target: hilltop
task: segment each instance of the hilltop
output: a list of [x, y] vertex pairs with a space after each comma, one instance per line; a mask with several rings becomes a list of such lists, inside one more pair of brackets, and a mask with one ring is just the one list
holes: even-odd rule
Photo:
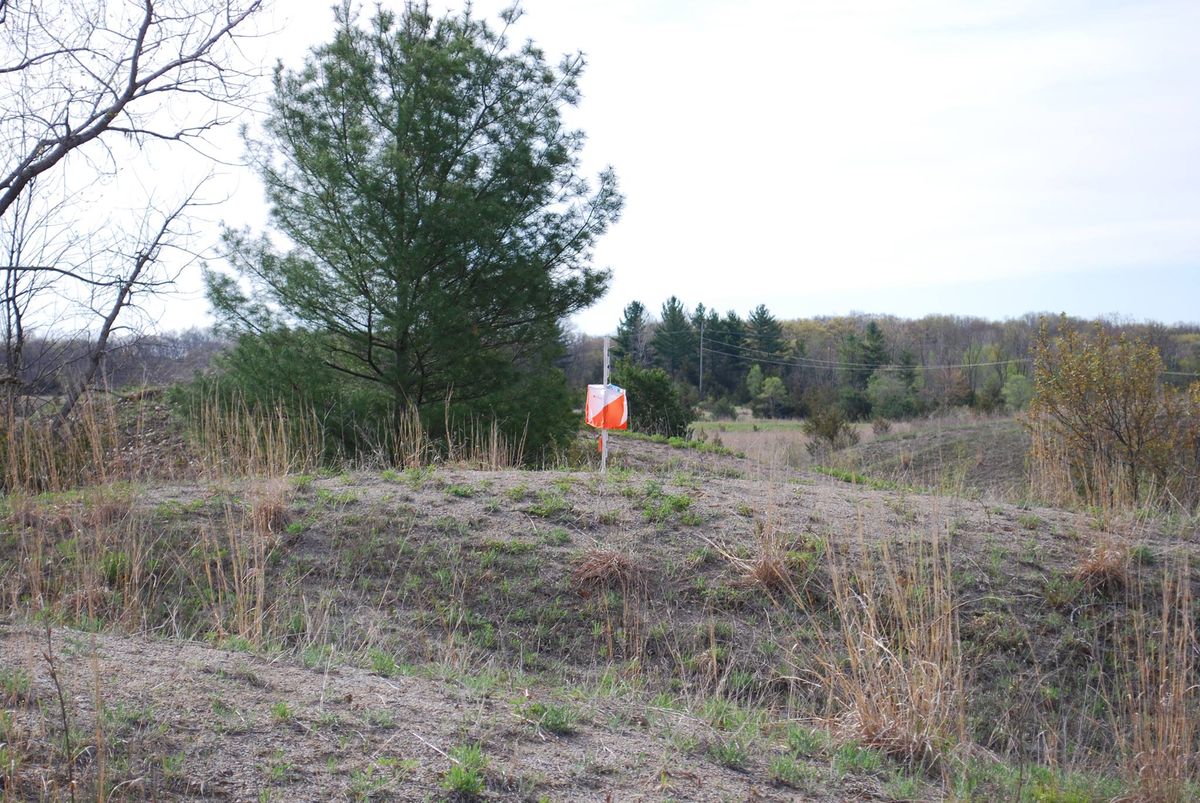
[[[9, 562], [2, 577], [7, 611], [1, 635], [8, 797], [63, 797], [67, 780], [54, 669], [73, 733], [74, 772], [94, 786], [101, 772], [114, 797], [277, 800], [469, 798], [475, 781], [484, 800], [589, 800], [992, 799], [1092, 799], [1120, 795], [1123, 786], [1106, 679], [1091, 668], [1113, 658], [1136, 611], [1154, 607], [1163, 572], [1197, 548], [1195, 521], [1184, 517], [1125, 518], [1003, 502], [977, 493], [938, 495], [893, 482], [865, 484], [722, 452], [616, 438], [613, 469], [604, 477], [591, 470], [475, 470], [451, 466], [131, 485], [9, 499], [7, 550], [43, 567], [34, 575]], [[962, 646], [946, 677], [927, 685], [963, 703], [928, 712], [924, 755], [906, 754], [897, 732], [877, 732], [874, 743], [838, 697], [846, 682], [859, 682], [876, 707], [889, 698], [903, 718], [905, 689], [877, 687], [881, 681], [922, 681], [879, 663], [860, 671], [844, 663], [858, 604], [876, 618], [880, 637], [903, 639], [951, 625], [942, 647]], [[50, 610], [52, 659], [34, 602]]]

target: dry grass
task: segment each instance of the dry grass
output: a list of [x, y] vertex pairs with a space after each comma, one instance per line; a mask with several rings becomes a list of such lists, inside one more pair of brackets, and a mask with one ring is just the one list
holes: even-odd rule
[[1089, 590], [1101, 592], [1114, 592], [1125, 588], [1129, 581], [1129, 548], [1124, 539], [1113, 537], [1104, 537], [1093, 544], [1075, 571], [1075, 577], [1085, 585]]
[[[570, 583], [584, 599], [564, 602], [579, 607], [603, 659], [644, 673], [655, 656], [674, 655], [683, 694], [738, 694], [759, 704], [778, 688], [777, 657], [760, 677], [744, 678], [756, 656], [734, 646], [741, 620], [762, 595], [771, 597], [770, 646], [786, 653], [797, 632], [816, 633], [817, 662], [792, 647], [793, 678], [826, 695], [824, 714], [836, 739], [874, 748], [912, 766], [935, 766], [964, 753], [968, 701], [949, 556], [937, 538], [895, 545], [859, 532], [856, 548], [836, 552], [826, 545], [854, 527], [832, 516], [817, 524], [822, 538], [788, 535], [781, 514], [768, 514], [755, 529], [722, 545], [701, 535], [730, 565], [719, 567], [720, 594], [698, 600], [696, 588], [663, 567], [683, 562], [655, 544], [644, 555], [598, 545], [586, 550], [570, 564]], [[252, 647], [333, 643], [330, 611], [336, 596], [300, 601], [281, 550], [290, 515], [290, 489], [281, 472], [314, 465], [317, 436], [306, 444], [287, 443], [292, 424], [280, 417], [258, 421], [240, 413], [204, 434], [211, 456], [197, 463], [201, 476], [253, 476], [214, 484], [218, 491], [201, 501], [204, 521], [175, 541], [149, 505], [134, 505], [133, 491], [121, 485], [40, 497], [25, 493], [9, 494], [7, 528], [14, 551], [0, 560], [0, 592], [7, 610], [40, 611], [58, 621], [216, 641], [238, 638]], [[1163, 590], [1163, 610], [1140, 614], [1118, 656], [1130, 656], [1122, 674], [1102, 674], [1096, 686], [1109, 694], [1113, 733], [1130, 787], [1144, 800], [1182, 800], [1195, 777], [1198, 728], [1196, 642], [1186, 570]], [[454, 576], [447, 591], [446, 653], [465, 666], [496, 659], [495, 647], [472, 646], [468, 590], [479, 576], [438, 555]], [[1096, 543], [1074, 573], [1091, 590], [1133, 591], [1139, 570], [1130, 564], [1126, 542], [1116, 537]], [[450, 455], [459, 463], [496, 469], [517, 457], [494, 424], [451, 447]], [[680, 617], [649, 615], [660, 577], [679, 582]], [[432, 461], [435, 447], [413, 429], [405, 459]], [[1090, 766], [1112, 774], [1117, 757], [1107, 733], [1103, 754]], [[356, 587], [362, 562], [353, 562], [341, 587]], [[216, 460], [216, 439], [230, 439], [223, 461]], [[647, 621], [667, 632], [650, 638]], [[818, 707], [792, 713], [809, 718]], [[305, 641], [288, 640], [297, 628]], [[301, 627], [285, 623], [299, 614]], [[1122, 594], [1105, 600], [1119, 606]], [[500, 635], [518, 640], [521, 631]], [[821, 582], [808, 584], [815, 570]]]
[[745, 581], [773, 592], [787, 589], [792, 586], [790, 566], [785, 552], [772, 548], [763, 551], [756, 559], [749, 563], [743, 575]]
[[804, 589], [824, 551], [823, 543], [811, 540], [804, 540], [784, 531], [776, 514], [768, 513], [766, 517], [755, 521], [756, 549], [750, 558], [742, 557], [728, 546], [703, 536], [704, 540], [726, 560], [737, 575], [741, 584], [761, 589], [773, 598], [800, 600], [804, 597]]
[[1153, 612], [1139, 606], [1133, 613], [1130, 632], [1120, 650], [1123, 666], [1116, 676], [1113, 690], [1115, 715], [1114, 730], [1129, 785], [1138, 800], [1174, 802], [1190, 799], [1189, 784], [1196, 782], [1200, 764], [1200, 666], [1197, 657], [1200, 646], [1194, 626], [1190, 573], [1186, 560], [1164, 570], [1160, 610]]
[[284, 532], [291, 519], [291, 515], [288, 505], [288, 491], [290, 486], [283, 479], [270, 479], [256, 485], [250, 495], [250, 515], [252, 528], [255, 533], [277, 537]]
[[198, 476], [210, 478], [260, 476], [276, 477], [313, 470], [322, 463], [325, 432], [314, 410], [294, 416], [281, 406], [266, 410], [251, 406], [239, 398], [224, 403], [214, 398], [203, 401], [189, 413], [193, 424], [189, 437], [190, 446], [195, 455], [192, 467]]
[[622, 660], [636, 666], [645, 658], [647, 594], [646, 574], [642, 567], [627, 554], [612, 549], [592, 548], [575, 560], [570, 578], [579, 594], [586, 599], [595, 595], [601, 621], [600, 638], [602, 655], [609, 660]]
[[966, 741], [966, 707], [965, 672], [959, 638], [956, 604], [947, 552], [935, 537], [931, 543], [913, 542], [906, 554], [895, 554], [885, 541], [879, 545], [878, 554], [861, 540], [855, 555], [830, 554], [827, 562], [839, 626], [833, 640], [823, 640], [818, 651], [818, 679], [828, 693], [829, 725], [838, 738], [874, 748], [910, 765], [932, 766], [953, 755]]
[[0, 488], [31, 492], [54, 491], [89, 484], [100, 484], [119, 478], [113, 468], [113, 458], [120, 442], [119, 429], [114, 406], [89, 395], [79, 402], [69, 422], [57, 428], [52, 416], [45, 414], [18, 417], [11, 405], [0, 407]]
[[597, 591], [612, 589], [629, 589], [642, 577], [641, 570], [631, 557], [619, 551], [592, 547], [575, 560], [571, 575], [573, 584], [582, 596], [586, 597]]
[[447, 431], [453, 433], [448, 448], [447, 460], [467, 467], [488, 470], [500, 470], [521, 466], [524, 460], [525, 444], [525, 432], [516, 440], [508, 438], [503, 432], [495, 419], [485, 422], [479, 419], [473, 419], [464, 426], [453, 428], [447, 421]]

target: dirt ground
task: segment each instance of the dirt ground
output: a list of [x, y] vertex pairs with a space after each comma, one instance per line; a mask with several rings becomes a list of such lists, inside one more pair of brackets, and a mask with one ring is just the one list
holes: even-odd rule
[[[420, 801], [446, 797], [440, 781], [452, 762], [448, 752], [464, 742], [485, 744], [489, 798], [599, 801], [683, 799], [700, 801], [801, 799], [756, 781], [755, 775], [729, 770], [671, 749], [668, 736], [702, 730], [701, 724], [670, 710], [633, 715], [626, 721], [610, 715], [603, 699], [589, 707], [589, 721], [576, 724], [571, 735], [546, 734], [520, 713], [534, 691], [513, 687], [481, 689], [422, 677], [385, 678], [350, 666], [304, 668], [284, 658], [266, 659], [201, 645], [137, 637], [55, 630], [52, 636], [54, 662], [75, 726], [85, 735], [95, 729], [95, 699], [110, 711], [124, 712], [119, 739], [148, 741], [145, 752], [183, 758], [176, 773], [165, 772], [162, 761], [147, 763], [124, 791], [149, 797], [181, 797], [191, 800], [254, 800], [317, 801], [366, 798]], [[49, 675], [45, 631], [3, 625], [0, 629], [0, 664], [28, 672], [32, 676], [31, 701], [55, 707], [55, 690]], [[27, 708], [18, 726], [38, 729], [37, 716]]]
[[[609, 476], [587, 471], [476, 471], [454, 468], [135, 487], [127, 513], [177, 565], [140, 627], [106, 626], [104, 617], [54, 624], [50, 633], [16, 607], [0, 625], [0, 692], [8, 750], [25, 749], [25, 764], [6, 776], [5, 799], [64, 799], [65, 777], [57, 674], [78, 773], [94, 779], [103, 764], [114, 799], [265, 800], [467, 800], [448, 788], [448, 775], [465, 745], [482, 747], [483, 799], [550, 801], [935, 799], [942, 795], [937, 777], [917, 778], [907, 794], [895, 791], [896, 767], [847, 769], [832, 749], [799, 756], [801, 781], [783, 784], [771, 766], [788, 752], [789, 729], [809, 691], [795, 689], [802, 646], [831, 614], [820, 570], [809, 575], [804, 604], [778, 600], [747, 582], [744, 569], [768, 533], [799, 555], [815, 543], [830, 551], [935, 540], [949, 548], [973, 693], [970, 729], [986, 750], [1035, 739], [1044, 722], [1071, 719], [1077, 689], [1112, 603], [1067, 580], [1095, 546], [1116, 539], [1140, 550], [1147, 573], [1199, 545], [1194, 519], [1119, 519], [955, 495], [876, 490], [776, 464], [617, 438]], [[266, 578], [265, 643], [257, 646], [240, 639], [199, 575], [216, 563], [188, 563], [222, 527], [235, 535], [215, 546], [218, 564], [237, 549], [234, 520], [270, 490], [283, 505], [268, 556], [249, 570]], [[34, 501], [22, 527], [60, 520], [65, 544], [87, 503], [74, 496]], [[580, 582], [580, 563], [599, 552], [629, 559], [628, 583], [590, 590]], [[570, 712], [568, 725], [546, 724], [546, 705]], [[62, 546], [45, 568], [67, 565]]]

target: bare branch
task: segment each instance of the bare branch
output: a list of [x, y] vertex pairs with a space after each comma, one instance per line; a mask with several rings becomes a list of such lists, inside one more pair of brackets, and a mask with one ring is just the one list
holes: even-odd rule
[[8, 150], [0, 174], [0, 216], [4, 215], [32, 180], [59, 165], [70, 154], [111, 132], [173, 141], [196, 136], [225, 121], [219, 114], [207, 121], [160, 128], [171, 116], [153, 114], [162, 108], [156, 99], [195, 94], [219, 103], [235, 100], [248, 88], [250, 76], [224, 65], [222, 45], [233, 41], [241, 25], [261, 7], [261, 0], [211, 2], [196, 11], [185, 6], [172, 15], [173, 0], [145, 0], [138, 18], [117, 11], [111, 15], [125, 26], [118, 30], [99, 23], [106, 18], [104, 2], [98, 8], [66, 2], [58, 15], [40, 13], [37, 5], [3, 10], [9, 19], [0, 36], [0, 96], [0, 152]]
[[157, 259], [174, 223], [180, 218], [194, 201], [199, 190], [198, 186], [172, 211], [165, 215], [161, 223], [146, 242], [137, 250], [130, 273], [120, 286], [117, 294], [104, 319], [90, 354], [87, 368], [83, 377], [67, 395], [55, 421], [55, 430], [59, 429], [66, 421], [82, 394], [92, 387], [103, 363], [109, 340], [116, 329], [116, 323], [119, 315], [131, 302], [133, 294], [142, 281], [143, 274]]

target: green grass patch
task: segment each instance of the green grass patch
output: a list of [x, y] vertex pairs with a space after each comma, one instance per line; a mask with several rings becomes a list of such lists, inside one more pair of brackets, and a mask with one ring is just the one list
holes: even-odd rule
[[818, 473], [855, 485], [860, 485], [875, 490], [898, 490], [913, 491], [914, 489], [908, 488], [891, 481], [874, 478], [853, 471], [822, 465], [813, 465], [812, 470]]
[[442, 788], [447, 791], [461, 796], [472, 797], [478, 796], [483, 792], [485, 785], [484, 771], [487, 765], [487, 760], [478, 744], [456, 746], [450, 750], [451, 766], [443, 777]]
[[550, 703], [533, 702], [524, 706], [523, 715], [542, 730], [559, 735], [569, 735], [575, 732], [575, 724], [578, 719], [578, 714], [571, 708], [565, 705]]

